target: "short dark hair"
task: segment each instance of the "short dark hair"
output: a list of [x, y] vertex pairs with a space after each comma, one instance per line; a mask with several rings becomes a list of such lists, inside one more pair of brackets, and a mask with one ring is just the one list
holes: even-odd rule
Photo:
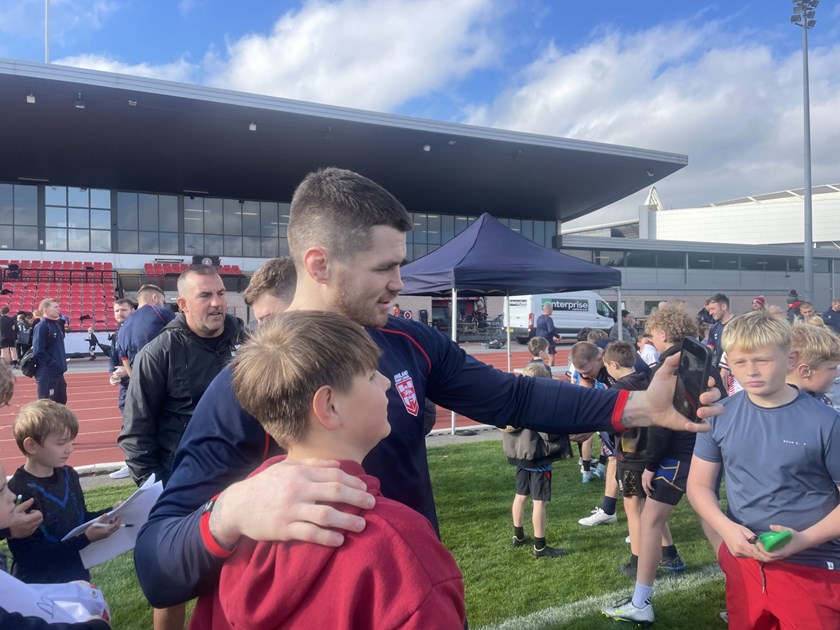
[[621, 312], [621, 317], [623, 318], [629, 315], [631, 315], [630, 311], [626, 310], [627, 309], [622, 309]]
[[10, 309], [8, 306], [3, 306], [1, 310], [0, 308], [0, 314], [5, 315], [9, 313]]
[[605, 364], [609, 362], [616, 362], [620, 367], [627, 368], [631, 368], [635, 366], [636, 352], [631, 343], [624, 341], [612, 341], [605, 349], [602, 358]]
[[314, 395], [322, 386], [329, 386], [341, 391], [348, 391], [355, 376], [377, 369], [380, 351], [362, 327], [342, 315], [318, 311], [291, 311], [265, 319], [248, 340], [239, 349], [233, 363], [233, 390], [244, 410], [256, 418], [277, 443], [286, 448], [300, 441], [306, 434]]
[[114, 299], [114, 304], [125, 305], [129, 305], [132, 309], [136, 308], [135, 303], [131, 300], [127, 298], [120, 298], [115, 300]]
[[296, 271], [292, 260], [289, 256], [281, 258], [274, 258], [262, 264], [252, 275], [243, 295], [244, 300], [247, 305], [251, 306], [257, 298], [266, 293], [290, 303], [293, 299], [296, 287]]
[[355, 172], [334, 167], [330, 167], [308, 174], [297, 188], [291, 202], [289, 223], [287, 232], [289, 249], [293, 259], [299, 263], [305, 250], [314, 246], [322, 246], [339, 260], [348, 261], [356, 253], [370, 248], [372, 227], [387, 226], [403, 232], [411, 231], [413, 222], [405, 207], [390, 193], [377, 183]]
[[712, 303], [723, 304], [729, 307], [730, 303], [729, 298], [725, 294], [717, 293], [708, 298], [707, 303]]

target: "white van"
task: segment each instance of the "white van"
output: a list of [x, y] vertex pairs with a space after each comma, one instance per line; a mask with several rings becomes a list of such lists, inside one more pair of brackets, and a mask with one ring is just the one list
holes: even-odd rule
[[543, 305], [548, 302], [552, 303], [553, 311], [552, 317], [559, 337], [575, 337], [582, 328], [600, 329], [607, 331], [615, 324], [615, 315], [613, 310], [599, 294], [591, 291], [573, 292], [537, 295], [511, 296], [509, 321], [505, 324], [511, 328], [511, 337], [516, 339], [520, 344], [526, 344], [533, 335], [537, 319], [542, 313]]

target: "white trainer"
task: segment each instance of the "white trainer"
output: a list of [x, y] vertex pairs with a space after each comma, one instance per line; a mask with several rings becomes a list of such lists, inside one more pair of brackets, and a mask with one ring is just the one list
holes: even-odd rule
[[128, 466], [124, 466], [116, 471], [109, 474], [110, 478], [115, 479], [122, 479], [130, 477], [130, 472]]
[[613, 524], [617, 523], [617, 518], [615, 514], [610, 515], [605, 513], [601, 507], [596, 507], [592, 512], [590, 516], [579, 519], [578, 523], [585, 526], [591, 526]]

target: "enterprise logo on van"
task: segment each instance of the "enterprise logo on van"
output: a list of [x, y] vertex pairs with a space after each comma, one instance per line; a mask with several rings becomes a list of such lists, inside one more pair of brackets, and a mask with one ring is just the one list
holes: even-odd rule
[[550, 302], [554, 311], [579, 312], [587, 312], [589, 309], [589, 304], [587, 299], [558, 299], [543, 299], [543, 305]]

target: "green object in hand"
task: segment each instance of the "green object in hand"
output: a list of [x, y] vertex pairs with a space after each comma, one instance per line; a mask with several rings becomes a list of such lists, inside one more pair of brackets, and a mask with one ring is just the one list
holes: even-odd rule
[[766, 532], [760, 535], [758, 538], [767, 552], [772, 552], [781, 548], [788, 544], [792, 538], [792, 532], [789, 530], [778, 532]]

